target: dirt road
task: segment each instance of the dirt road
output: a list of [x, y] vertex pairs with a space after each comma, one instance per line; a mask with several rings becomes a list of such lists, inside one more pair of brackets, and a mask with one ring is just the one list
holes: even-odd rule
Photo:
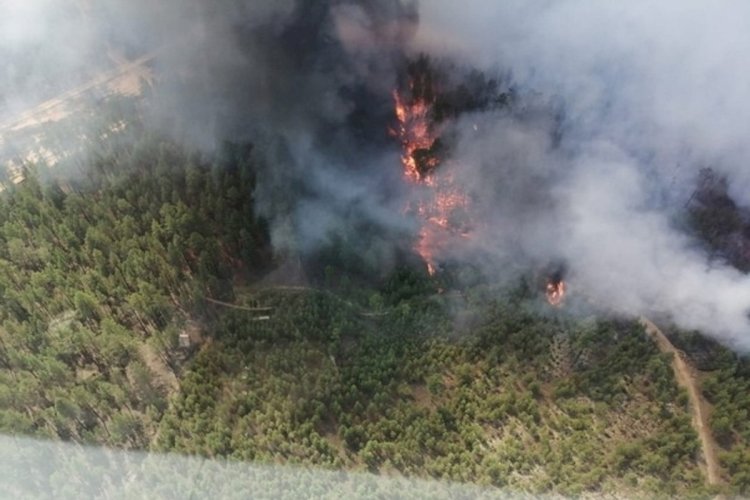
[[664, 353], [669, 353], [673, 355], [672, 365], [678, 385], [687, 390], [692, 414], [692, 423], [699, 437], [706, 468], [706, 477], [708, 485], [717, 485], [722, 483], [721, 470], [718, 458], [718, 446], [710, 430], [708, 406], [702, 395], [699, 382], [692, 369], [686, 360], [683, 353], [677, 349], [657, 326], [645, 317], [641, 317], [640, 322], [645, 328], [647, 333], [656, 343], [660, 351]]
[[4, 121], [0, 123], [0, 133], [20, 130], [27, 127], [50, 121], [55, 121], [65, 117], [71, 111], [66, 108], [66, 104], [93, 89], [107, 85], [122, 93], [132, 93], [132, 76], [143, 77], [147, 76], [143, 71], [144, 65], [155, 58], [156, 53], [150, 53], [132, 61], [125, 62], [112, 70], [102, 73], [88, 82], [48, 100], [25, 112]]

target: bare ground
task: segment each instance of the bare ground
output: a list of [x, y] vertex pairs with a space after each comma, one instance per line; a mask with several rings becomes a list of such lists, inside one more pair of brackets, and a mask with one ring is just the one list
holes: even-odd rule
[[145, 343], [139, 347], [139, 353], [141, 358], [144, 363], [156, 378], [159, 383], [171, 392], [175, 392], [179, 387], [179, 381], [174, 373], [154, 350], [152, 346]]
[[145, 65], [155, 57], [156, 53], [150, 53], [132, 61], [123, 61], [121, 65], [112, 70], [104, 72], [86, 83], [52, 98], [27, 111], [0, 123], [0, 132], [15, 131], [46, 122], [59, 120], [67, 116], [70, 112], [66, 105], [92, 89], [106, 85], [114, 92], [131, 95], [137, 93], [140, 80], [150, 81], [152, 77]]
[[699, 379], [693, 369], [689, 364], [684, 353], [676, 348], [656, 325], [645, 317], [641, 317], [640, 321], [647, 333], [656, 343], [661, 352], [672, 354], [672, 365], [678, 385], [687, 391], [689, 398], [692, 415], [692, 424], [700, 439], [703, 457], [705, 462], [706, 481], [710, 485], [718, 485], [723, 483], [718, 457], [718, 446], [711, 432], [709, 423], [710, 407], [703, 397], [701, 392]]

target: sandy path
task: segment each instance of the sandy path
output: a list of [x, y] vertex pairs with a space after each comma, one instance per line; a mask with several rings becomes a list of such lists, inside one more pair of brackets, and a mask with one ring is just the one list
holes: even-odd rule
[[684, 354], [676, 348], [656, 325], [645, 317], [641, 317], [640, 322], [645, 328], [647, 333], [657, 344], [660, 351], [664, 353], [669, 353], [673, 355], [672, 365], [678, 385], [687, 390], [692, 412], [692, 424], [699, 436], [706, 467], [706, 477], [708, 485], [717, 485], [722, 483], [721, 472], [717, 453], [718, 447], [710, 430], [708, 406], [701, 393], [699, 381], [686, 361]]
[[[118, 84], [118, 81], [131, 75], [144, 76], [143, 69], [144, 65], [155, 58], [156, 53], [149, 53], [139, 58], [121, 65], [114, 69], [103, 73], [86, 83], [63, 93], [52, 99], [46, 101], [29, 110], [0, 123], [0, 132], [16, 131], [27, 127], [50, 121], [55, 121], [65, 117], [70, 111], [63, 106], [70, 101], [79, 97], [90, 90], [106, 85]], [[131, 81], [123, 81], [120, 86], [132, 86]]]

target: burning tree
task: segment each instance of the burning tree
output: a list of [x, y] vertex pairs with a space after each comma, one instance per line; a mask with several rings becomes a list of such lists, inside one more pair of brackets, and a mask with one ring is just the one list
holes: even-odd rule
[[443, 164], [450, 162], [449, 148], [443, 136], [450, 121], [464, 112], [496, 106], [506, 106], [510, 101], [510, 93], [498, 93], [499, 85], [496, 80], [488, 80], [480, 73], [474, 72], [469, 84], [462, 82], [454, 86], [449, 85], [446, 73], [437, 70], [427, 57], [421, 56], [406, 67], [406, 82], [393, 92], [396, 124], [390, 133], [400, 141], [402, 149], [401, 161], [405, 177], [409, 183], [423, 187], [425, 193], [409, 210], [417, 215], [422, 224], [414, 249], [426, 262], [430, 275], [437, 271], [436, 256], [454, 235], [467, 238], [471, 235], [470, 199], [455, 179], [452, 173], [441, 168]]
[[557, 280], [551, 280], [547, 283], [545, 292], [546, 298], [549, 304], [553, 306], [557, 307], [561, 306], [564, 300], [566, 291], [566, 286], [565, 282], [561, 279]]

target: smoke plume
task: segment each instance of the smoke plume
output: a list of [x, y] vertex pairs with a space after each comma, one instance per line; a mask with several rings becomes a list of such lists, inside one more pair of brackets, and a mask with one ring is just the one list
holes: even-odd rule
[[[499, 249], [499, 254], [557, 258], [567, 261], [572, 284], [600, 303], [616, 311], [637, 314], [666, 311], [680, 327], [699, 329], [744, 352], [750, 349], [748, 314], [750, 283], [747, 277], [722, 262], [710, 262], [697, 243], [677, 228], [676, 221], [689, 198], [699, 169], [708, 165], [728, 177], [732, 196], [741, 204], [748, 204], [747, 142], [744, 136], [750, 119], [747, 97], [750, 72], [741, 69], [739, 55], [750, 49], [750, 35], [741, 25], [750, 8], [745, 3], [728, 1], [709, 6], [699, 2], [661, 2], [658, 6], [638, 1], [615, 5], [583, 0], [515, 2], [473, 1], [470, 7], [443, 0], [423, 5], [418, 45], [424, 50], [450, 53], [486, 68], [501, 67], [511, 71], [517, 88], [536, 91], [562, 103], [561, 123], [526, 123], [483, 115], [482, 134], [466, 133], [462, 137], [459, 155], [464, 179], [476, 190], [492, 221], [488, 245]], [[551, 147], [550, 139], [560, 132], [560, 146]]]
[[441, 126], [452, 144], [442, 167], [471, 199], [472, 233], [443, 246], [439, 258], [473, 262], [500, 282], [552, 262], [564, 262], [570, 286], [602, 307], [624, 314], [667, 313], [680, 327], [700, 330], [741, 351], [750, 351], [750, 280], [725, 262], [710, 261], [700, 245], [677, 224], [693, 189], [699, 169], [708, 165], [728, 178], [731, 196], [742, 206], [750, 203], [747, 130], [750, 123], [750, 71], [744, 70], [742, 55], [750, 53], [749, 6], [738, 0], [708, 4], [694, 0], [613, 4], [584, 0], [543, 1], [433, 0], [417, 3], [395, 0], [202, 1], [198, 0], [78, 2], [76, 9], [61, 0], [7, 1], [0, 27], [3, 57], [11, 71], [3, 77], [2, 112], [8, 115], [107, 66], [106, 50], [120, 49], [133, 56], [156, 50], [159, 83], [154, 87], [148, 123], [207, 151], [226, 140], [253, 142], [262, 165], [257, 196], [260, 207], [271, 219], [275, 246], [305, 253], [326, 243], [333, 232], [343, 235], [389, 263], [420, 226], [416, 217], [403, 211], [420, 191], [404, 181], [399, 162], [399, 147], [387, 131], [394, 124], [392, 91], [402, 85], [405, 64], [421, 53], [444, 64], [444, 77], [461, 83], [476, 69], [495, 76], [513, 99], [508, 106], [475, 106], [447, 118]]

